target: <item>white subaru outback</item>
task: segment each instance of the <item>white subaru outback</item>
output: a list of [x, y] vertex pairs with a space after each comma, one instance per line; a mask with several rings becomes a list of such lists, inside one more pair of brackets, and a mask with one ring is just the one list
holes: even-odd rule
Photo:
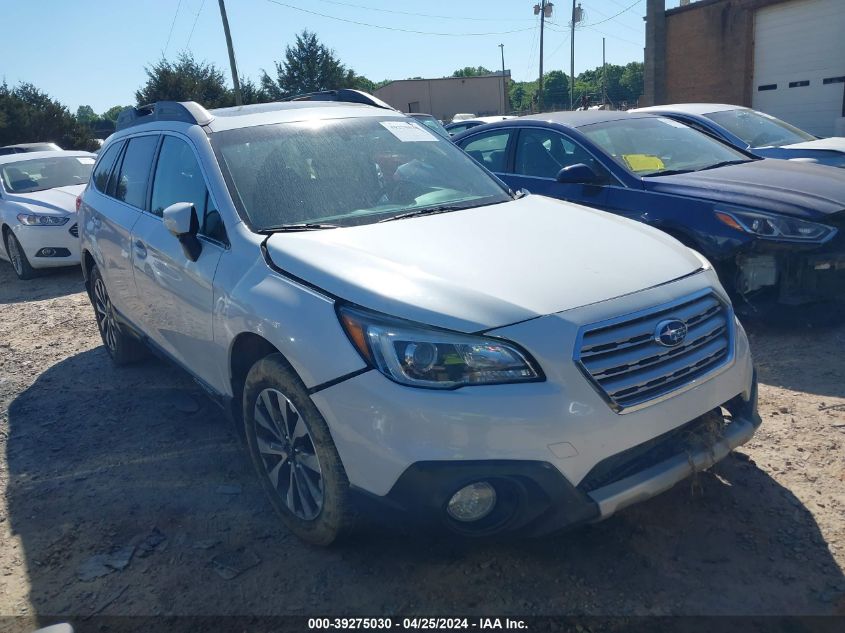
[[756, 382], [747, 339], [708, 261], [658, 230], [614, 215], [509, 189], [447, 140], [363, 93], [336, 91], [288, 102], [207, 111], [195, 103], [164, 102], [123, 113], [97, 161], [79, 210], [81, 250], [86, 282], [104, 343], [117, 365], [135, 360], [146, 345], [181, 365], [242, 424], [251, 458], [275, 509], [292, 532], [311, 543], [328, 544], [350, 524], [355, 493], [363, 493], [467, 535], [514, 533], [534, 535], [607, 517], [626, 505], [652, 496], [719, 460], [752, 436], [760, 421], [756, 408]]

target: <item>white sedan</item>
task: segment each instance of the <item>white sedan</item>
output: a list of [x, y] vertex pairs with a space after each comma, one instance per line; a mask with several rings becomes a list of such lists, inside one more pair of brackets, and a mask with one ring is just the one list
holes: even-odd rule
[[36, 275], [36, 269], [74, 265], [80, 263], [78, 232], [76, 220], [76, 200], [87, 184], [96, 156], [90, 152], [68, 151], [47, 151], [0, 156], [0, 258], [10, 261], [19, 279], [30, 279]]

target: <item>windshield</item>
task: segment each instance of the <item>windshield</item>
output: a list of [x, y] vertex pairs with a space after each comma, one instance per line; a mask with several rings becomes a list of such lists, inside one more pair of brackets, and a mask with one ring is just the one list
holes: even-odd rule
[[746, 155], [707, 135], [685, 125], [663, 117], [632, 117], [583, 126], [578, 129], [629, 172], [638, 176], [657, 176], [664, 174], [701, 170], [723, 164], [750, 160]]
[[737, 109], [706, 114], [705, 116], [726, 129], [746, 143], [752, 148], [765, 147], [777, 147], [790, 144], [814, 140], [814, 136], [770, 115], [748, 109]]
[[434, 207], [467, 208], [502, 202], [512, 199], [505, 188], [454, 145], [413, 120], [381, 117], [309, 121], [250, 127], [212, 134], [212, 143], [235, 204], [254, 229], [260, 231], [291, 224], [322, 223], [344, 226], [372, 223], [402, 213]]
[[73, 156], [71, 157], [56, 157], [18, 161], [0, 166], [0, 174], [5, 190], [10, 193], [27, 193], [74, 185], [82, 185], [88, 182], [95, 160], [92, 156]]

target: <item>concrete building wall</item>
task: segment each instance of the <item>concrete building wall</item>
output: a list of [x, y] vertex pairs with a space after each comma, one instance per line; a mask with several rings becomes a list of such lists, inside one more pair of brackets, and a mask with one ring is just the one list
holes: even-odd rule
[[505, 97], [509, 80], [509, 72], [507, 71], [503, 82], [502, 74], [475, 77], [402, 80], [392, 82], [376, 90], [374, 95], [403, 112], [415, 111], [428, 113], [447, 122], [457, 113], [470, 113], [480, 116], [506, 114], [507, 110]]

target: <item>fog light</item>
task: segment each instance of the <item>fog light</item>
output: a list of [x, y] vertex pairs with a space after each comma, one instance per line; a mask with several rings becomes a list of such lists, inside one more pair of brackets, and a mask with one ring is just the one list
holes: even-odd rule
[[486, 482], [476, 482], [458, 490], [450, 499], [447, 508], [449, 515], [458, 521], [465, 522], [477, 521], [487, 516], [493, 509], [496, 503], [496, 492], [492, 485]]
[[50, 248], [42, 248], [36, 255], [36, 256], [45, 257], [52, 257], [56, 254], [55, 253], [54, 249]]

